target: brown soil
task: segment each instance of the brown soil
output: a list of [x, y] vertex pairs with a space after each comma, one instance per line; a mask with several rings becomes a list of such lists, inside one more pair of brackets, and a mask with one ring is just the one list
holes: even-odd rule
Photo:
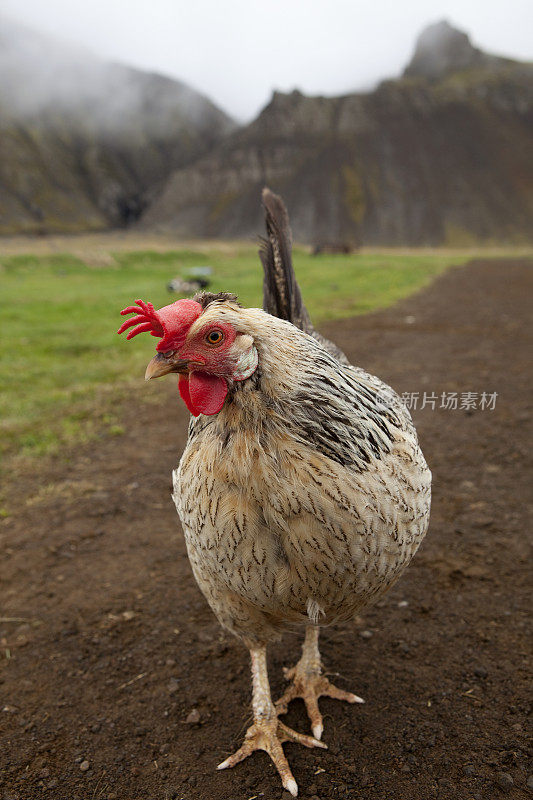
[[[364, 696], [367, 704], [354, 707], [322, 699], [328, 752], [285, 746], [303, 798], [384, 800], [469, 799], [528, 796], [526, 759], [527, 667], [527, 516], [530, 488], [528, 427], [531, 411], [526, 319], [530, 310], [532, 262], [488, 261], [449, 271], [427, 290], [384, 312], [329, 325], [325, 331], [358, 363], [381, 376], [402, 392], [499, 392], [495, 410], [418, 410], [413, 412], [426, 456], [434, 474], [434, 502], [430, 532], [411, 568], [382, 602], [349, 627], [323, 631], [322, 648], [326, 664], [341, 686]], [[185, 442], [187, 416], [171, 380], [161, 386], [161, 402], [146, 405], [134, 394], [124, 412], [126, 434], [41, 464], [39, 471], [19, 477], [11, 497], [14, 514], [1, 524], [3, 606], [0, 624], [0, 787], [4, 798], [65, 800], [107, 798], [125, 800], [281, 798], [283, 793], [273, 767], [264, 754], [256, 754], [232, 770], [218, 774], [214, 766], [239, 745], [249, 713], [248, 654], [237, 641], [222, 633], [193, 580], [170, 494], [170, 473]], [[298, 657], [298, 638], [288, 637], [270, 652], [271, 681], [276, 695], [283, 689], [282, 667]], [[296, 701], [287, 719], [297, 730], [308, 731], [302, 701]]]

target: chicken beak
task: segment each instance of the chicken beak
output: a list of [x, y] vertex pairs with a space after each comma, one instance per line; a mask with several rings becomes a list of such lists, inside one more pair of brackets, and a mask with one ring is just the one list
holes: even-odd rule
[[145, 380], [147, 381], [173, 372], [182, 373], [187, 372], [188, 361], [175, 358], [175, 353], [163, 354], [165, 353], [156, 353], [147, 366], [145, 373]]

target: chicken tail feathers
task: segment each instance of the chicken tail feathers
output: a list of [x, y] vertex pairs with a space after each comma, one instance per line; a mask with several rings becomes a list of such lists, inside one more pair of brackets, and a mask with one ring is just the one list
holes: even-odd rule
[[262, 201], [264, 207], [267, 237], [262, 238], [259, 253], [264, 271], [263, 296], [263, 309], [272, 315], [290, 322], [305, 332], [310, 334], [314, 331], [309, 315], [305, 307], [295, 275], [292, 260], [292, 235], [288, 214], [282, 199], [267, 188], [263, 188]]
[[264, 269], [263, 296], [263, 310], [272, 315], [290, 322], [317, 340], [335, 357], [343, 364], [350, 364], [345, 354], [333, 343], [324, 337], [314, 329], [303, 301], [292, 263], [292, 233], [286, 208], [281, 198], [266, 187], [262, 190], [262, 201], [265, 212], [265, 218], [267, 237], [261, 239], [259, 254]]

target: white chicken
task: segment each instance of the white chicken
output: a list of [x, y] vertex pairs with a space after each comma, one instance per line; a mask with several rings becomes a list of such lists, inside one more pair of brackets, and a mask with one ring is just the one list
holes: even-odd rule
[[[385, 592], [405, 569], [426, 533], [429, 518], [431, 475], [421, 452], [410, 415], [393, 390], [364, 370], [349, 365], [345, 355], [313, 330], [293, 272], [289, 221], [281, 199], [266, 189], [263, 194], [268, 236], [260, 251], [265, 273], [264, 310], [241, 308], [234, 295], [203, 293], [190, 300], [181, 300], [157, 311], [141, 301], [121, 312], [137, 314], [122, 325], [120, 332], [135, 325], [127, 338], [146, 330], [162, 339], [146, 373], [147, 379], [173, 372], [179, 373], [179, 391], [192, 415], [187, 445], [174, 476], [174, 496], [195, 578], [222, 626], [240, 638], [251, 652], [254, 720], [240, 749], [219, 765], [219, 769], [233, 766], [257, 749], [267, 750], [278, 771], [284, 787], [296, 797], [298, 789], [281, 745], [286, 740], [322, 748], [323, 721], [317, 703], [321, 694], [355, 703], [362, 698], [334, 687], [323, 674], [318, 644], [319, 627], [349, 620]], [[266, 661], [266, 647], [288, 630], [306, 629], [301, 659], [287, 674], [292, 683], [277, 705], [271, 700]], [[278, 719], [295, 696], [305, 699], [313, 736], [296, 733]]]

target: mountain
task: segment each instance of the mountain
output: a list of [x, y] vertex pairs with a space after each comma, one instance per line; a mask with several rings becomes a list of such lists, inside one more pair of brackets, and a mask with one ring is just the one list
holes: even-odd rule
[[533, 232], [533, 65], [483, 53], [472, 45], [467, 35], [443, 22], [429, 27], [419, 36], [412, 59], [401, 78], [383, 82], [374, 91], [331, 98], [277, 93], [255, 121], [224, 139], [209, 154], [174, 172], [162, 192], [142, 216], [141, 226], [196, 236], [249, 237], [261, 229], [260, 188], [266, 184], [283, 195], [289, 207], [295, 238], [307, 243], [425, 245], [532, 241]]
[[184, 166], [207, 152], [235, 127], [234, 122], [206, 98], [181, 82], [98, 59], [90, 53], [34, 31], [0, 15], [0, 233], [98, 229], [124, 225], [138, 218], [171, 171]]
[[490, 71], [497, 71], [503, 67], [511, 66], [516, 63], [512, 60], [485, 53], [481, 50], [473, 46], [467, 34], [454, 28], [447, 21], [443, 20], [425, 28], [418, 38], [412, 58], [404, 73], [406, 77], [419, 77], [431, 80], [438, 80], [457, 72], [475, 68]]

